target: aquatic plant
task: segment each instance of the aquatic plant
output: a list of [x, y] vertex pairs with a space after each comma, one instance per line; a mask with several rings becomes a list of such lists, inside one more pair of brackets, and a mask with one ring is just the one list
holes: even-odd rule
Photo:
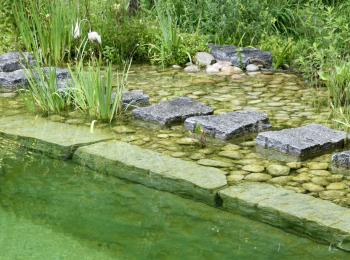
[[49, 1], [27, 0], [18, 0], [13, 4], [15, 21], [21, 40], [27, 51], [33, 52], [38, 61], [39, 57], [43, 59], [44, 64], [58, 65], [63, 63], [63, 61], [69, 59], [71, 50], [73, 45], [72, 40], [73, 37], [70, 29], [77, 16], [76, 6], [72, 3], [75, 1], [61, 1], [57, 0]]
[[[122, 110], [122, 96], [127, 84], [128, 72], [132, 61], [125, 63], [125, 64], [122, 72], [117, 71], [115, 80], [114, 82], [111, 63], [107, 68], [106, 71], [102, 71], [99, 64], [90, 64], [86, 69], [82, 62], [75, 68], [70, 68], [73, 83], [72, 98], [76, 108], [86, 114], [92, 119], [108, 122], [111, 122]], [[113, 84], [115, 84], [116, 88], [113, 88]]]
[[57, 73], [56, 68], [52, 67], [45, 68], [39, 67], [31, 67], [25, 70], [25, 73], [28, 80], [28, 89], [22, 89], [23, 96], [25, 103], [30, 110], [34, 112], [38, 111], [46, 115], [53, 113], [60, 113], [67, 110], [70, 106], [71, 102], [71, 97], [68, 89], [60, 91], [58, 88], [58, 84]]

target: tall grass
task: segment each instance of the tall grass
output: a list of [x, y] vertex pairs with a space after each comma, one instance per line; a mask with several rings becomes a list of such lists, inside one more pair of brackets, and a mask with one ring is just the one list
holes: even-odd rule
[[70, 107], [71, 101], [71, 97], [69, 93], [69, 89], [66, 90], [67, 92], [60, 91], [57, 86], [57, 77], [56, 68], [50, 67], [44, 69], [40, 67], [30, 67], [24, 71], [29, 83], [28, 89], [23, 91], [25, 92], [24, 95], [25, 102], [34, 113], [38, 111], [45, 115], [52, 114], [59, 114], [65, 111]]
[[128, 72], [131, 64], [131, 62], [125, 64], [122, 72], [117, 72], [116, 77], [116, 89], [113, 88], [114, 82], [111, 64], [107, 67], [106, 71], [102, 71], [99, 65], [89, 65], [86, 70], [81, 62], [76, 69], [70, 69], [74, 86], [72, 93], [72, 97], [76, 108], [86, 114], [92, 119], [108, 122], [112, 122], [122, 110], [122, 96], [127, 85]]
[[62, 64], [64, 60], [68, 60], [70, 56], [70, 52], [72, 48], [72, 28], [77, 16], [77, 9], [74, 1], [66, 0], [53, 0], [49, 1], [31, 0], [16, 0], [13, 5], [15, 21], [21, 40], [27, 50], [33, 53], [37, 60], [42, 57], [44, 64], [48, 64], [57, 65]]

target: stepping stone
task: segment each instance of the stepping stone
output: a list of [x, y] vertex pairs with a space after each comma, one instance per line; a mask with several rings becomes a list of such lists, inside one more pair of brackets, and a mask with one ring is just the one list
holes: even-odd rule
[[217, 115], [201, 116], [191, 117], [185, 120], [185, 127], [194, 132], [197, 124], [202, 128], [204, 132], [216, 138], [224, 140], [243, 135], [248, 133], [252, 133], [262, 131], [271, 127], [269, 120], [266, 114], [264, 113], [252, 111], [241, 111], [237, 112], [230, 112], [224, 113]]
[[[0, 92], [12, 92], [17, 90], [21, 88], [24, 88], [29, 84], [27, 79], [25, 70], [24, 69], [20, 69], [12, 72], [0, 72]], [[70, 77], [69, 72], [67, 69], [56, 68], [57, 79], [62, 80], [66, 79]], [[66, 82], [63, 81], [63, 82], [59, 84], [58, 88], [62, 88], [63, 89]], [[49, 68], [43, 68], [46, 73], [49, 71]]]
[[337, 153], [332, 156], [332, 167], [339, 168], [341, 168], [349, 170], [350, 168], [350, 151], [345, 151], [343, 152]]
[[318, 124], [311, 124], [302, 127], [280, 130], [282, 131], [271, 131], [260, 133], [256, 139], [256, 143], [260, 148], [270, 149], [295, 157], [302, 160], [324, 154], [338, 148], [343, 147], [346, 139], [346, 133], [341, 131], [334, 130]]
[[0, 56], [0, 72], [12, 72], [21, 69], [23, 69], [23, 67], [27, 67], [26, 60], [27, 58], [30, 65], [34, 65], [34, 61], [33, 56], [29, 53], [25, 52], [23, 53], [15, 52], [12, 52], [1, 55]]
[[209, 45], [212, 54], [216, 60], [229, 61], [235, 66], [240, 67], [246, 68], [250, 64], [261, 65], [266, 68], [272, 68], [272, 56], [271, 52], [265, 52], [260, 50], [256, 48], [242, 48], [234, 46]]
[[133, 113], [136, 118], [144, 120], [158, 123], [162, 125], [169, 125], [173, 123], [182, 122], [189, 117], [203, 115], [209, 115], [213, 113], [213, 109], [199, 102], [186, 97], [179, 97], [173, 99], [169, 101], [165, 101], [148, 107], [134, 109]]
[[[144, 106], [149, 105], [149, 96], [145, 94], [142, 90], [135, 90], [133, 91], [128, 91], [123, 94], [122, 99], [123, 104], [127, 106]], [[113, 93], [112, 96], [112, 104], [114, 101], [116, 93]]]

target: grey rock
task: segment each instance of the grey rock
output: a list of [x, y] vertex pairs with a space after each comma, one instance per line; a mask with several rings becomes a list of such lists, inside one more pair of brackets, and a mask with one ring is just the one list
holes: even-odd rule
[[213, 113], [213, 109], [199, 102], [186, 97], [178, 97], [180, 98], [175, 98], [169, 101], [165, 101], [148, 107], [133, 109], [133, 113], [135, 117], [143, 120], [148, 121], [156, 122], [162, 125], [167, 125], [178, 122], [182, 122], [187, 118], [193, 116], [205, 115], [209, 115]]
[[[0, 72], [0, 92], [12, 92], [22, 88], [26, 88], [27, 87], [29, 83], [26, 74], [25, 69], [20, 69], [15, 71], [9, 72]], [[52, 69], [56, 69], [57, 78], [58, 82], [57, 82], [59, 90], [60, 89], [65, 89], [65, 87], [64, 87], [67, 83], [66, 79], [70, 78], [69, 72], [67, 69], [55, 68], [50, 68], [47, 67], [42, 69], [47, 73]]]
[[149, 105], [149, 96], [145, 94], [142, 90], [135, 90], [133, 91], [128, 91], [123, 94], [122, 101], [124, 105], [133, 105], [142, 106]]
[[254, 72], [259, 71], [259, 67], [257, 65], [253, 64], [248, 64], [246, 68], [246, 71], [249, 72]]
[[184, 68], [184, 70], [185, 72], [190, 73], [196, 73], [200, 71], [200, 68], [196, 65], [190, 65]]
[[27, 67], [27, 63], [28, 61], [29, 65], [34, 65], [34, 61], [33, 57], [30, 53], [24, 52], [25, 53], [15, 52], [11, 52], [1, 55], [0, 56], [0, 72], [12, 72]]
[[299, 159], [305, 159], [324, 154], [337, 148], [343, 147], [346, 139], [346, 133], [341, 131], [334, 130], [318, 124], [311, 124], [302, 127], [286, 129], [279, 131], [270, 131], [261, 133], [257, 136], [256, 141], [257, 145], [263, 148], [268, 149], [276, 150], [279, 152], [293, 156]]
[[350, 169], [350, 151], [346, 151], [338, 153], [337, 153], [332, 156], [332, 165], [333, 167], [342, 168]]
[[269, 52], [265, 52], [260, 50], [256, 48], [241, 48], [233, 46], [209, 45], [212, 54], [216, 60], [230, 61], [233, 65], [245, 68], [248, 64], [252, 64], [261, 65], [266, 68], [272, 68], [272, 54]]
[[266, 114], [258, 112], [252, 111], [240, 111], [236, 112], [230, 112], [224, 113], [217, 115], [201, 116], [191, 117], [185, 120], [185, 127], [190, 130], [194, 131], [197, 125], [201, 126], [204, 132], [216, 138], [225, 140], [242, 135], [249, 133], [258, 132], [270, 128], [269, 120]]
[[196, 63], [200, 66], [204, 66], [211, 65], [215, 60], [214, 56], [212, 54], [205, 52], [198, 52], [197, 54], [196, 52], [195, 59]]

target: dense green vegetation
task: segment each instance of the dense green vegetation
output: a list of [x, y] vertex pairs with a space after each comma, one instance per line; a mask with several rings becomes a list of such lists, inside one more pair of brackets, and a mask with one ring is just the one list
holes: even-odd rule
[[[329, 103], [335, 110], [344, 109], [344, 104], [348, 103], [349, 56], [350, 38], [349, 28], [350, 20], [350, 5], [349, 1], [331, 0], [184, 0], [57, 0], [50, 1], [46, 0], [17, 1], [2, 0], [0, 11], [2, 34], [0, 39], [2, 52], [11, 49], [16, 42], [17, 46], [31, 50], [40, 49], [45, 63], [57, 64], [62, 62], [79, 60], [82, 48], [84, 49], [84, 57], [97, 56], [108, 62], [119, 64], [133, 56], [134, 62], [148, 62], [165, 66], [173, 64], [185, 64], [198, 50], [207, 50], [207, 43], [230, 44], [241, 46], [254, 46], [273, 52], [275, 68], [288, 64], [302, 73], [308, 81], [315, 85], [326, 85], [329, 90]], [[89, 30], [97, 31], [102, 36], [102, 45], [86, 44], [86, 35]], [[86, 20], [81, 25], [82, 35], [80, 39], [72, 39], [72, 31], [76, 22]]]

